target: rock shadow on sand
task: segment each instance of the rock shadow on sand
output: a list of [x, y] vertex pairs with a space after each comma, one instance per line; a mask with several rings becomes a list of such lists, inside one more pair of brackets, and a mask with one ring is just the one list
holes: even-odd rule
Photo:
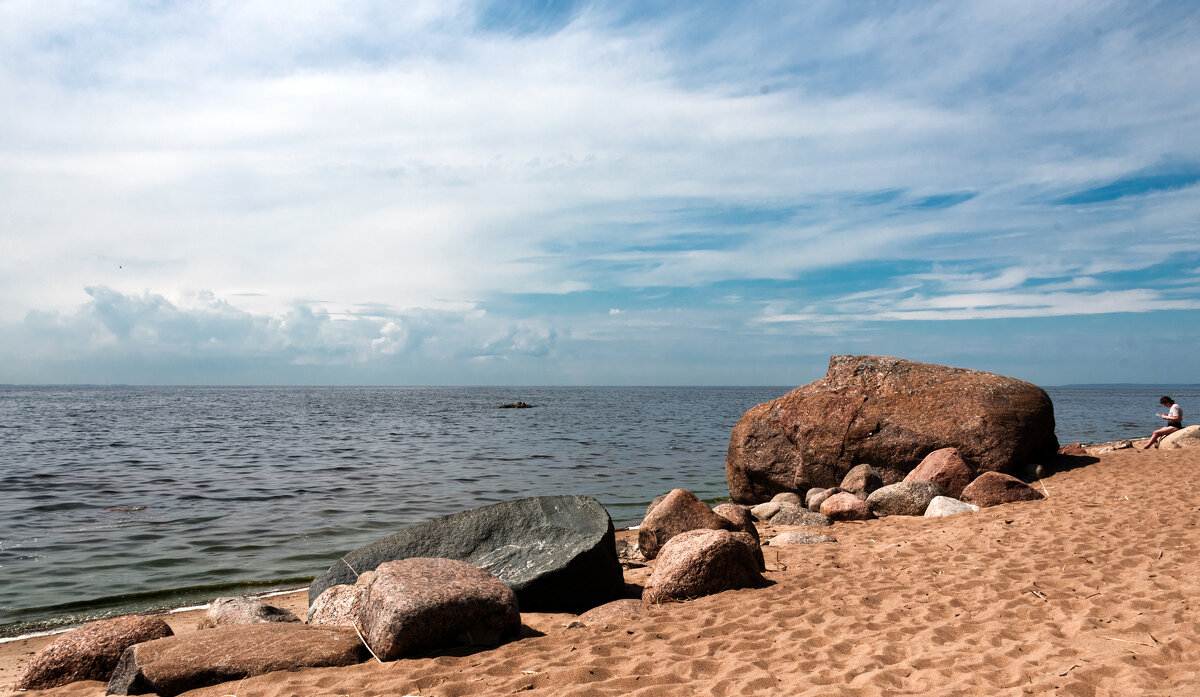
[[1072, 455], [1060, 454], [1055, 459], [1053, 465], [1053, 472], [1065, 472], [1089, 466], [1101, 462], [1099, 457], [1088, 455]]

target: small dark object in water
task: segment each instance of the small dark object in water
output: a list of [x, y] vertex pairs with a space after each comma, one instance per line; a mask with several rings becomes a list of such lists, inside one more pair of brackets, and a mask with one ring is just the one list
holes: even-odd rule
[[533, 405], [528, 404], [522, 401], [515, 402], [504, 404], [497, 407], [497, 408], [506, 409], [519, 408], [517, 409], [533, 408]]
[[144, 510], [148, 508], [147, 506], [119, 506], [117, 507], [112, 507], [105, 509], [105, 512], [119, 512], [140, 511]]

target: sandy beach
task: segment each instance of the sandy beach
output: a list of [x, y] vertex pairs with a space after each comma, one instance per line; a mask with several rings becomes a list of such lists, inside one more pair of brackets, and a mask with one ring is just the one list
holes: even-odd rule
[[[389, 663], [272, 674], [186, 693], [195, 697], [315, 695], [645, 695], [1041, 695], [1188, 695], [1200, 693], [1200, 496], [1200, 448], [1166, 451], [1121, 450], [1101, 455], [1098, 462], [1050, 475], [1035, 486], [1049, 494], [1046, 500], [1006, 505], [952, 518], [892, 518], [823, 528], [839, 539], [833, 544], [764, 548], [771, 587], [727, 592], [689, 602], [648, 607], [640, 619], [569, 628], [572, 615], [524, 614], [524, 637], [494, 649], [450, 652]], [[25, 661], [52, 638], [44, 637], [0, 644], [0, 690], [10, 691]], [[48, 695], [100, 696], [105, 684], [86, 681], [43, 692]], [[305, 593], [296, 593], [267, 601], [304, 614]], [[194, 631], [198, 612], [170, 615], [175, 632]], [[649, 570], [627, 572], [628, 583], [641, 585]], [[786, 528], [761, 527], [764, 541]]]

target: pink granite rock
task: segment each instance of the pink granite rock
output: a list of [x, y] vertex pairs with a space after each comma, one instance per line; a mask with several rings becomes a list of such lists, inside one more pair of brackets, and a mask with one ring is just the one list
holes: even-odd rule
[[278, 671], [308, 668], [352, 665], [369, 656], [353, 629], [336, 627], [312, 627], [297, 623], [268, 622], [249, 624], [228, 624], [209, 629], [137, 644], [125, 651], [108, 684], [107, 693], [121, 695], [154, 693], [167, 697], [198, 688]]
[[960, 456], [957, 448], [950, 447], [936, 450], [925, 456], [919, 465], [904, 478], [903, 482], [912, 482], [927, 481], [939, 484], [947, 496], [958, 498], [964, 489], [973, 479], [975, 474], [971, 467]]
[[843, 492], [832, 495], [821, 504], [820, 513], [834, 521], [867, 520], [875, 517], [866, 501], [849, 492]]
[[723, 530], [691, 530], [675, 536], [663, 546], [653, 572], [644, 589], [642, 598], [645, 603], [654, 603], [695, 598], [731, 589], [762, 586], [765, 582], [750, 547], [737, 536], [750, 537], [744, 533], [733, 533]]
[[808, 490], [805, 497], [805, 505], [810, 511], [819, 512], [821, 504], [828, 498], [838, 493], [844, 493], [840, 487], [831, 487], [827, 488], [815, 487]]
[[784, 504], [769, 519], [769, 524], [777, 526], [827, 526], [832, 524], [832, 520], [818, 512], [812, 511], [800, 505]]
[[392, 660], [401, 656], [451, 646], [493, 646], [518, 635], [521, 624], [515, 593], [492, 574], [468, 563], [455, 560], [431, 558], [410, 558], [379, 565], [360, 599], [359, 616], [363, 635], [374, 653], [382, 660]]
[[759, 540], [759, 534], [752, 515], [747, 508], [737, 504], [727, 503], [723, 503], [713, 508], [713, 512], [734, 524], [736, 531], [744, 532], [750, 534], [756, 541]]
[[842, 490], [851, 493], [865, 500], [869, 494], [883, 486], [884, 484], [881, 474], [869, 464], [859, 464], [850, 469], [844, 477], [839, 485]]
[[[312, 625], [357, 627], [359, 623], [358, 615], [361, 599], [366, 583], [341, 584], [328, 587], [311, 605], [307, 614], [307, 623]], [[367, 572], [373, 577], [375, 572]]]
[[119, 661], [123, 652], [132, 645], [173, 635], [172, 630], [162, 618], [132, 615], [91, 622], [64, 634], [37, 652], [25, 667], [15, 686], [15, 690], [39, 690], [85, 680], [108, 681]]
[[692, 493], [682, 489], [675, 489], [650, 511], [639, 527], [638, 540], [640, 548], [646, 559], [654, 559], [663, 545], [673, 537], [685, 531], [700, 529], [735, 530], [737, 526], [732, 522], [716, 513]]
[[585, 626], [601, 624], [619, 623], [623, 624], [641, 617], [645, 614], [645, 605], [639, 599], [620, 599], [601, 605], [582, 614], [571, 624], [575, 626]]
[[996, 472], [984, 472], [967, 486], [959, 497], [962, 501], [982, 507], [988, 507], [1006, 503], [1044, 499], [1043, 494], [1027, 484], [1012, 476]]

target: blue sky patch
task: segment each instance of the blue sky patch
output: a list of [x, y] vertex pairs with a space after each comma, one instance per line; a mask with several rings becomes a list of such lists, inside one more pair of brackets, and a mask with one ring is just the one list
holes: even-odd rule
[[852, 195], [850, 199], [854, 204], [864, 206], [876, 206], [891, 203], [897, 200], [905, 193], [903, 189], [889, 189], [873, 192]]
[[661, 241], [627, 247], [621, 251], [634, 252], [675, 252], [705, 250], [729, 250], [738, 248], [750, 238], [749, 234], [739, 233], [716, 234], [712, 233], [697, 233], [672, 235]]
[[1180, 171], [1157, 173], [1142, 173], [1127, 175], [1106, 185], [1082, 190], [1058, 199], [1054, 202], [1061, 205], [1084, 205], [1107, 202], [1130, 197], [1142, 196], [1154, 193], [1169, 191], [1191, 187], [1200, 181], [1200, 167], [1191, 167]]
[[917, 200], [907, 206], [908, 209], [933, 210], [950, 208], [969, 201], [978, 194], [974, 192], [954, 192], [952, 193], [940, 194], [928, 196]]
[[478, 16], [479, 26], [483, 29], [519, 37], [523, 36], [555, 33], [569, 24], [583, 3], [576, 0], [490, 0], [484, 4]]

